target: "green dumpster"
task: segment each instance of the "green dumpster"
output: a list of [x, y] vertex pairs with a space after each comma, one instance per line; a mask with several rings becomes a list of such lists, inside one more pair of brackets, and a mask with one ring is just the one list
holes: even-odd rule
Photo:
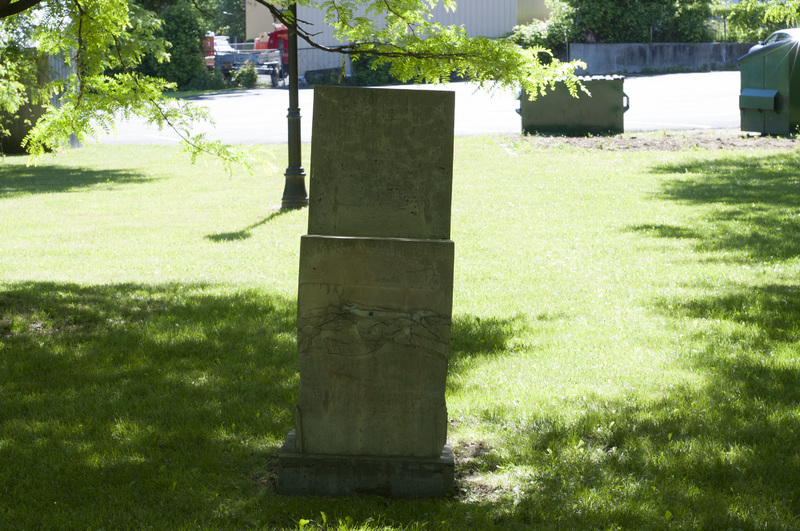
[[564, 83], [557, 83], [555, 89], [531, 101], [525, 92], [520, 96], [520, 112], [523, 132], [527, 134], [540, 133], [564, 134], [570, 136], [584, 136], [588, 134], [612, 134], [624, 132], [624, 113], [629, 107], [628, 97], [623, 90], [624, 76], [602, 76], [580, 77], [581, 82], [591, 94], [591, 97], [579, 89], [577, 98], [573, 97]]
[[739, 97], [739, 103], [741, 118], [741, 130], [769, 135], [788, 135], [797, 131], [800, 124], [800, 68], [794, 68], [798, 57], [798, 41], [780, 41], [754, 50], [739, 59], [741, 78], [741, 91]]

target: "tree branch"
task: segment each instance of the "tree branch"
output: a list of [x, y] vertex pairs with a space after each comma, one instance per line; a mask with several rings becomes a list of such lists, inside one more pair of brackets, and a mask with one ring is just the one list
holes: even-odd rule
[[[327, 52], [348, 55], [370, 55], [379, 57], [394, 58], [404, 57], [429, 60], [456, 59], [467, 59], [474, 58], [476, 54], [445, 52], [410, 52], [401, 47], [382, 42], [365, 42], [334, 46], [321, 45], [313, 40], [315, 34], [308, 33], [298, 26], [296, 29], [297, 35], [312, 47]], [[253, 0], [257, 3], [266, 7], [274, 17], [289, 28], [293, 27], [294, 21], [284, 13], [265, 0]], [[376, 46], [386, 47], [387, 49], [379, 50], [375, 49]]]
[[11, 0], [0, 0], [0, 19], [15, 15], [27, 10], [43, 2], [43, 0], [19, 0], [15, 2], [11, 2]]
[[[203, 153], [219, 156], [227, 166], [235, 161], [230, 153], [213, 151], [203, 142], [197, 142], [186, 129], [182, 129], [176, 124], [160, 101], [147, 95], [147, 91], [142, 90], [144, 97], [150, 105], [157, 113], [161, 121], [165, 123], [171, 129], [197, 154]], [[79, 24], [78, 28], [79, 40], [78, 52], [80, 54], [83, 17], [87, 18], [99, 25], [112, 40], [111, 48], [118, 61], [121, 69], [129, 78], [137, 88], [141, 88], [140, 80], [134, 69], [126, 61], [122, 49], [122, 45], [117, 34], [105, 27], [101, 22], [90, 15], [86, 14], [78, 0], [73, 0], [79, 9]], [[75, 108], [79, 107], [83, 98], [84, 88], [83, 80], [79, 72], [79, 93]]]
[[204, 16], [209, 19], [221, 22], [223, 19], [215, 14], [207, 10], [200, 6], [197, 0], [191, 0], [191, 2], [195, 8]]

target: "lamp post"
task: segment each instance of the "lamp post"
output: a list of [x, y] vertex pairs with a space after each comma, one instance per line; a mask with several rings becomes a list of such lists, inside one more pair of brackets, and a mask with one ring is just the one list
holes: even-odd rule
[[289, 8], [292, 23], [288, 33], [289, 69], [289, 105], [287, 117], [288, 125], [288, 164], [285, 174], [285, 186], [281, 206], [281, 210], [296, 209], [308, 206], [308, 195], [305, 185], [305, 172], [302, 166], [301, 155], [301, 117], [299, 103], [297, 26], [297, 9], [296, 4], [292, 3]]

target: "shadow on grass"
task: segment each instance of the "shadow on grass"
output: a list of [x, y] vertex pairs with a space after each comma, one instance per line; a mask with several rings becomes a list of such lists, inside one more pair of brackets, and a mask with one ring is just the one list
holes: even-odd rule
[[[714, 320], [726, 324], [685, 338], [695, 351], [685, 361], [706, 383], [698, 388], [673, 387], [650, 401], [633, 396], [614, 401], [588, 396], [576, 421], [532, 417], [520, 426], [497, 425], [509, 443], [501, 455], [489, 450], [475, 455], [473, 466], [509, 486], [503, 492], [472, 490], [472, 495], [442, 500], [389, 500], [374, 498], [285, 498], [271, 493], [273, 455], [291, 426], [297, 388], [294, 302], [258, 290], [229, 292], [208, 285], [123, 285], [95, 286], [32, 282], [7, 285], [0, 292], [0, 481], [4, 519], [25, 527], [296, 528], [300, 518], [318, 519], [322, 511], [332, 523], [349, 517], [358, 525], [440, 529], [611, 528], [796, 528], [800, 511], [800, 375], [796, 354], [800, 340], [800, 288], [777, 285], [696, 300], [660, 301], [660, 310], [678, 319]], [[453, 322], [453, 376], [489, 356], [504, 355], [525, 323], [460, 315]], [[460, 490], [476, 488], [462, 475]]]
[[[664, 388], [656, 398], [630, 396], [617, 400], [591, 396], [568, 408], [583, 411], [576, 419], [535, 418], [520, 426], [497, 426], [509, 434], [505, 461], [490, 451], [476, 468], [516, 463], [524, 470], [514, 480], [519, 487], [495, 505], [508, 508], [494, 523], [558, 529], [657, 529], [680, 528], [725, 529], [797, 529], [800, 525], [800, 358], [800, 288], [790, 283], [751, 287], [730, 286], [723, 294], [655, 301], [654, 307], [673, 322], [694, 324], [679, 331], [686, 354], [683, 362], [698, 383]], [[662, 238], [696, 239], [697, 250], [726, 253], [724, 260], [763, 263], [794, 258], [800, 254], [800, 154], [794, 152], [752, 156], [737, 156], [661, 166], [654, 171], [672, 176], [665, 186], [663, 197], [709, 212], [700, 227], [658, 224], [631, 226], [630, 231]]]
[[499, 354], [506, 351], [510, 339], [516, 336], [524, 325], [523, 319], [519, 317], [506, 319], [486, 318], [462, 314], [454, 317], [451, 326], [451, 360], [467, 356], [473, 356]]
[[[713, 320], [725, 324], [685, 337], [693, 352], [685, 361], [706, 383], [700, 387], [670, 387], [650, 401], [634, 396], [614, 401], [588, 396], [576, 421], [533, 417], [519, 426], [497, 425], [509, 443], [501, 454], [488, 449], [473, 456], [473, 469], [483, 471], [506, 487], [501, 493], [462, 476], [460, 488], [472, 495], [442, 500], [286, 498], [271, 493], [273, 455], [291, 425], [297, 389], [294, 302], [258, 290], [227, 292], [209, 285], [126, 285], [94, 286], [30, 282], [4, 286], [0, 294], [0, 487], [4, 520], [19, 523], [21, 527], [296, 528], [300, 518], [318, 518], [323, 511], [331, 522], [352, 518], [355, 523], [411, 529], [529, 529], [796, 528], [800, 511], [800, 375], [796, 354], [800, 340], [800, 288], [778, 284], [694, 300], [663, 300], [657, 308], [676, 319]], [[490, 320], [462, 314], [453, 321], [451, 373], [455, 377], [488, 357], [508, 354], [515, 336], [527, 325], [519, 318]]]
[[689, 229], [673, 225], [656, 224], [654, 225], [638, 225], [630, 227], [629, 231], [651, 236], [666, 238], [687, 239], [700, 238], [701, 234], [694, 230]]
[[[516, 480], [523, 487], [505, 498], [509, 512], [494, 522], [498, 524], [524, 524], [535, 528], [586, 529], [646, 529], [687, 528], [720, 529], [796, 529], [800, 516], [800, 358], [800, 287], [785, 285], [776, 285], [694, 300], [663, 300], [658, 309], [674, 318], [710, 321], [716, 324], [686, 337], [685, 342], [690, 347], [685, 364], [704, 382], [697, 386], [678, 386], [662, 390], [661, 396], [648, 400], [629, 397], [617, 401], [588, 396], [581, 405], [584, 413], [572, 422], [539, 418], [511, 430], [509, 463], [523, 464], [526, 471]], [[506, 464], [490, 453], [482, 458], [484, 467]]]
[[[0, 198], [6, 198], [24, 194], [37, 194], [75, 191], [80, 189], [98, 185], [121, 184], [134, 184], [151, 180], [151, 178], [128, 170], [94, 170], [86, 168], [73, 168], [49, 165], [29, 166], [22, 164], [14, 164], [2, 163], [0, 167]], [[7, 157], [10, 159], [18, 157]]]
[[236, 241], [248, 239], [252, 236], [251, 231], [288, 212], [290, 210], [277, 210], [263, 219], [245, 228], [238, 231], [213, 234], [205, 237], [212, 242], [223, 242]]
[[458, 315], [453, 318], [451, 326], [451, 338], [447, 385], [449, 391], [455, 391], [460, 388], [462, 379], [458, 376], [469, 371], [485, 357], [507, 355], [511, 340], [516, 337], [525, 326], [524, 320], [520, 317], [506, 319], [490, 318], [482, 318], [470, 315]]
[[[295, 338], [295, 302], [260, 291], [229, 291], [210, 285], [195, 284], [83, 286], [63, 283], [25, 282], [0, 286], [0, 462], [4, 463], [0, 483], [4, 519], [24, 527], [295, 528], [300, 518], [314, 518], [323, 510], [334, 520], [351, 517], [361, 522], [386, 520], [404, 525], [427, 521], [427, 510], [452, 512], [452, 500], [389, 500], [359, 497], [345, 500], [279, 497], [272, 492], [274, 455], [292, 425], [298, 385]], [[453, 329], [456, 359], [496, 354], [505, 349], [516, 322], [457, 317]], [[460, 520], [485, 507], [457, 506], [453, 516]]]
[[294, 302], [257, 291], [224, 293], [204, 285], [135, 285], [89, 286], [31, 282], [7, 286], [0, 291], [0, 457], [5, 472], [0, 477], [4, 519], [33, 527], [92, 527], [140, 525], [155, 515], [162, 520], [155, 527], [170, 523], [209, 522], [224, 516], [224, 504], [243, 493], [257, 491], [253, 476], [291, 426], [298, 379], [296, 372]]
[[709, 228], [698, 232], [676, 227], [661, 231], [654, 229], [655, 235], [667, 237], [699, 237], [698, 250], [736, 252], [743, 260], [784, 260], [800, 255], [800, 217], [797, 209], [800, 204], [800, 152], [786, 152], [757, 156], [734, 156], [660, 166], [655, 169], [656, 173], [677, 174], [683, 177], [669, 180], [665, 185], [664, 196], [669, 199], [693, 205], [715, 205], [715, 210], [708, 217]]

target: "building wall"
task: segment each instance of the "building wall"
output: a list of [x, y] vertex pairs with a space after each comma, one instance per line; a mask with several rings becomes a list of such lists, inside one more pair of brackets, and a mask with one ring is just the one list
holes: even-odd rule
[[261, 33], [270, 33], [273, 29], [273, 18], [270, 12], [263, 6], [257, 3], [253, 0], [245, 0], [246, 33], [244, 39], [250, 40], [260, 36]]
[[[298, 67], [299, 75], [304, 76], [306, 71], [334, 68], [344, 68], [349, 75], [349, 60], [341, 54], [327, 52], [310, 46], [306, 41], [298, 39]], [[323, 10], [298, 6], [298, 19], [306, 32], [314, 36], [314, 42], [324, 46], [335, 46], [343, 44], [334, 37], [332, 28], [325, 23]]]
[[448, 26], [452, 25], [463, 26], [470, 37], [482, 36], [492, 38], [502, 37], [511, 32], [512, 28], [517, 24], [517, 6], [518, 0], [457, 0], [457, 9], [448, 13], [440, 3], [433, 10], [434, 20]]
[[693, 71], [727, 69], [736, 69], [738, 58], [747, 53], [753, 43], [707, 43], [687, 44], [665, 43], [639, 44], [598, 44], [572, 43], [569, 48], [569, 59], [579, 59], [585, 62], [587, 66], [586, 70], [578, 73], [584, 75], [601, 75], [621, 73], [632, 73], [666, 71]]
[[534, 19], [545, 20], [549, 18], [550, 14], [549, 9], [546, 7], [545, 0], [518, 0], [517, 5], [517, 19], [516, 24], [519, 25], [530, 24]]

